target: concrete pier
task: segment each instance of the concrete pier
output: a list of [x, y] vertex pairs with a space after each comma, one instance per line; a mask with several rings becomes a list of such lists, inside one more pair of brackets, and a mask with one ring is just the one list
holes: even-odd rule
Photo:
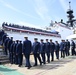
[[[5, 65], [3, 65], [4, 67], [6, 67], [6, 73], [3, 73], [3, 71], [0, 71], [0, 75], [7, 75], [6, 73], [10, 73], [10, 75], [12, 75], [13, 72], [13, 75], [15, 74], [14, 72], [7, 70], [8, 68], [12, 69], [13, 71], [15, 70], [16, 71], [18, 72], [18, 75], [20, 73], [20, 75], [76, 75], [76, 56], [70, 56], [65, 58], [60, 58], [60, 60], [57, 60], [55, 59], [55, 61], [48, 64], [47, 62], [46, 65], [38, 66], [37, 67], [32, 67], [31, 69], [27, 69], [26, 67], [24, 67], [25, 66], [25, 60], [24, 59], [23, 66], [22, 67], [18, 67], [18, 65], [5, 64]], [[33, 56], [31, 56], [31, 63], [33, 65], [34, 64]], [[0, 66], [0, 70], [1, 70], [1, 68], [2, 66]], [[16, 73], [17, 74], [17, 73]], [[8, 75], [9, 75], [9, 74]]]

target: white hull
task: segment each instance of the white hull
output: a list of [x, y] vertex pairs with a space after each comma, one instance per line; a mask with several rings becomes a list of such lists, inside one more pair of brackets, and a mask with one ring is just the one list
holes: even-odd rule
[[3, 28], [10, 38], [11, 36], [15, 39], [13, 40], [22, 40], [23, 41], [25, 36], [29, 38], [28, 39], [32, 41], [33, 42], [34, 42], [34, 38], [38, 38], [39, 42], [41, 40], [39, 39], [44, 39], [45, 42], [45, 39], [49, 39], [50, 40], [51, 39], [55, 42], [56, 41], [60, 42], [62, 38], [63, 39], [64, 39], [65, 41], [68, 36], [73, 34], [73, 31], [70, 29], [72, 28], [70, 28], [65, 25], [61, 23], [57, 23], [53, 25], [55, 26], [52, 28], [51, 29], [55, 28], [53, 29], [56, 30], [60, 33], [58, 34], [57, 34], [49, 32], [49, 33], [46, 31], [47, 32], [34, 30], [27, 29], [23, 29], [17, 28], [10, 26], [6, 26], [5, 24]]
[[50, 39], [48, 40], [52, 39], [54, 41], [59, 41], [60, 43], [61, 38], [59, 37], [50, 36], [44, 35], [33, 34], [27, 33], [21, 33], [17, 32], [5, 31], [10, 38], [11, 36], [15, 39], [13, 40], [20, 40], [24, 41], [24, 37], [27, 36], [29, 40], [32, 40], [30, 41], [34, 42], [34, 38], [38, 38], [39, 42], [41, 40], [39, 39], [44, 39], [45, 42], [45, 39]]

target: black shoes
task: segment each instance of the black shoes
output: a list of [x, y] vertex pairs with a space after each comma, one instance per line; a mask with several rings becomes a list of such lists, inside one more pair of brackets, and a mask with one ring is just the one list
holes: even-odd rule
[[30, 67], [26, 68], [28, 69], [32, 68]]
[[42, 61], [40, 64], [41, 67], [42, 63]]
[[32, 65], [35, 66], [37, 66], [37, 64]]
[[21, 67], [21, 65], [20, 65], [17, 67]]
[[29, 69], [33, 66], [30, 66], [26, 69]]
[[24, 66], [27, 67], [29, 66]]
[[26, 69], [29, 69], [33, 66], [24, 66], [28, 68]]
[[42, 64], [46, 64], [46, 62], [45, 62]]
[[50, 60], [47, 60], [48, 63], [50, 63]]
[[51, 62], [53, 61], [55, 60], [51, 60]]

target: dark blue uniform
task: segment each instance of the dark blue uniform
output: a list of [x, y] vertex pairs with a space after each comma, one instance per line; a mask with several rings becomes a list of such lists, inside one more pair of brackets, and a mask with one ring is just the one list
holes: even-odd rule
[[10, 63], [13, 64], [14, 62], [13, 54], [14, 50], [13, 52], [14, 45], [14, 42], [13, 42], [10, 47]]
[[14, 43], [13, 50], [13, 55], [14, 63], [15, 65], [18, 61], [16, 55], [16, 47], [17, 43]]
[[10, 47], [13, 42], [13, 40], [11, 39], [9, 39], [7, 45], [9, 51], [10, 53]]
[[2, 41], [2, 36], [6, 33], [3, 31], [4, 30], [0, 31], [0, 37]]
[[11, 54], [10, 49], [11, 45], [13, 42], [13, 40], [11, 39], [9, 39], [7, 45], [9, 53], [9, 60], [11, 60]]
[[54, 56], [55, 44], [52, 42], [50, 42], [50, 45], [51, 57], [52, 58], [51, 61], [54, 61]]
[[14, 51], [15, 53], [15, 57], [16, 55], [15, 60], [15, 64], [18, 65], [18, 56], [17, 52], [18, 48], [18, 41], [17, 39], [15, 46], [16, 50]]
[[22, 52], [24, 55], [26, 59], [26, 65], [25, 66], [29, 68], [31, 67], [30, 60], [30, 54], [32, 49], [32, 45], [30, 40], [25, 40], [23, 43], [23, 52]]
[[43, 63], [45, 64], [46, 63], [45, 52], [45, 43], [41, 42], [40, 45], [40, 51], [42, 58]]
[[67, 42], [64, 41], [64, 46], [66, 57], [67, 55], [68, 52], [67, 51]]
[[2, 41], [4, 44], [4, 42], [7, 37], [6, 38], [7, 34], [5, 32], [2, 37]]
[[70, 54], [69, 49], [70, 51], [70, 42], [67, 40], [66, 42], [67, 46], [66, 50], [67, 48], [67, 56], [71, 55]]
[[7, 37], [4, 42], [4, 46], [5, 54], [8, 55], [8, 51], [7, 53], [8, 50], [7, 43], [8, 45], [9, 37]]
[[60, 45], [61, 55], [61, 59], [63, 57], [64, 59], [65, 55], [65, 51], [64, 46], [64, 42], [61, 42]]
[[16, 54], [18, 55], [18, 61], [19, 67], [21, 67], [23, 59], [22, 49], [22, 45], [21, 40], [20, 42], [17, 46]]
[[71, 53], [72, 55], [76, 55], [75, 49], [75, 45], [74, 41], [72, 41], [71, 46]]
[[0, 39], [0, 45], [2, 45], [2, 41]]
[[4, 30], [0, 30], [0, 40], [2, 43], [3, 46], [3, 35], [5, 34]]
[[57, 43], [56, 42], [55, 47], [56, 58], [59, 59], [59, 50], [60, 46], [59, 48], [59, 43]]
[[33, 45], [33, 51], [35, 63], [34, 66], [37, 66], [37, 57], [40, 63], [41, 66], [42, 64], [40, 56], [40, 43], [38, 42], [34, 42]]
[[48, 42], [46, 43], [45, 44], [45, 49], [47, 56], [47, 62], [50, 63], [50, 43]]

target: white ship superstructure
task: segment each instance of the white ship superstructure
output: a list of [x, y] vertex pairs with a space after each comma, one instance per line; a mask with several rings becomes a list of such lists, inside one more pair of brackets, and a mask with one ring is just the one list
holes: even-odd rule
[[39, 39], [44, 39], [45, 42], [45, 39], [50, 39], [48, 40], [52, 39], [54, 41], [59, 41], [60, 43], [61, 39], [66, 39], [66, 37], [72, 34], [73, 34], [72, 30], [68, 27], [61, 23], [56, 23], [52, 26], [54, 27], [48, 27], [52, 30], [48, 30], [42, 29], [44, 30], [41, 29], [33, 28], [29, 27], [23, 26], [16, 25], [18, 26], [14, 25], [9, 25], [5, 24], [4, 23], [3, 28], [10, 38], [11, 36], [15, 39], [13, 40], [18, 40], [16, 39], [21, 40], [23, 41], [25, 36], [27, 36], [29, 39], [30, 40], [33, 42], [34, 40], [34, 38], [38, 38], [39, 42], [41, 40]]
[[52, 32], [56, 31], [59, 32], [60, 36], [61, 34], [61, 39], [65, 39], [64, 40], [69, 36], [73, 34], [73, 29], [65, 24], [66, 23], [54, 23], [53, 26], [46, 27], [46, 30], [52, 31]]

